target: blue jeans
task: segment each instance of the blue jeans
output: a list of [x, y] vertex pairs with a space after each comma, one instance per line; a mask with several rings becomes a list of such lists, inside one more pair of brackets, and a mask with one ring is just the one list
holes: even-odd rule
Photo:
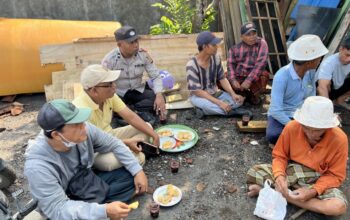
[[[196, 107], [202, 109], [203, 113], [206, 115], [226, 115], [226, 112], [216, 104], [204, 98], [199, 97], [194, 95], [193, 94], [190, 98], [191, 103]], [[217, 96], [218, 99], [227, 103], [234, 109], [239, 107], [243, 104], [236, 103], [228, 93], [224, 92], [218, 97]]]
[[121, 168], [110, 171], [102, 171], [94, 170], [97, 176], [98, 176], [108, 184], [110, 188], [107, 196], [104, 202], [109, 203], [107, 202], [119, 201], [126, 202], [130, 200], [133, 196], [135, 191], [134, 178], [124, 167], [121, 167]]
[[273, 144], [277, 144], [276, 143], [279, 137], [282, 132], [282, 131], [285, 126], [286, 125], [281, 124], [279, 121], [275, 120], [272, 116], [268, 116], [268, 120], [266, 132], [266, 137], [269, 143]]

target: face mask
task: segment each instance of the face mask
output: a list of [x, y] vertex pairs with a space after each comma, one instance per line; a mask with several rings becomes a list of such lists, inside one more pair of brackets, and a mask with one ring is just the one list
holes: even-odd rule
[[67, 140], [64, 136], [59, 133], [57, 134], [63, 139], [62, 142], [67, 148], [71, 148], [76, 146], [77, 144], [78, 143], [71, 142]]

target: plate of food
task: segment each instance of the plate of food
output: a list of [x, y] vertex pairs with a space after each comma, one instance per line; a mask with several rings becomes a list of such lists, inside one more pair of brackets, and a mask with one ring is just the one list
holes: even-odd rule
[[153, 196], [154, 201], [160, 205], [161, 206], [168, 207], [173, 206], [180, 202], [182, 198], [182, 194], [181, 190], [177, 187], [171, 184], [167, 184], [169, 185], [164, 185], [158, 188], [154, 191]]
[[168, 150], [174, 148], [176, 144], [176, 140], [172, 137], [161, 137], [160, 140], [160, 146], [159, 146], [161, 150]]
[[174, 132], [174, 135], [175, 139], [179, 140], [180, 141], [185, 142], [190, 141], [194, 139], [195, 135], [194, 133], [188, 130], [178, 130]]
[[161, 137], [168, 137], [173, 136], [173, 131], [171, 129], [165, 128], [163, 129], [157, 130], [158, 135]]
[[[193, 129], [187, 126], [178, 124], [170, 124], [157, 128], [156, 131], [159, 135], [159, 131], [170, 130], [173, 135], [169, 137], [174, 139], [176, 143], [175, 142], [175, 146], [168, 148], [162, 148], [162, 146], [160, 143], [160, 148], [162, 151], [174, 153], [175, 152], [181, 152], [187, 150], [191, 148], [196, 144], [199, 139], [197, 132]], [[162, 142], [162, 140], [166, 137], [160, 137], [160, 142]], [[178, 139], [176, 139], [176, 136], [179, 136]]]

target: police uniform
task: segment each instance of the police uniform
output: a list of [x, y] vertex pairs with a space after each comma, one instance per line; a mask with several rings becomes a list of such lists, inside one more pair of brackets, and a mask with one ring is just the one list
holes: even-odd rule
[[[141, 49], [132, 57], [127, 59], [123, 57], [121, 53], [119, 47], [111, 51], [104, 57], [102, 61], [102, 65], [107, 68], [113, 70], [119, 70], [122, 72], [116, 82], [117, 88], [117, 93], [123, 100], [126, 104], [131, 105], [137, 110], [143, 111], [144, 110], [153, 110], [153, 107], [155, 98], [155, 94], [161, 92], [163, 88], [162, 84], [162, 80], [160, 76], [159, 71], [156, 67], [152, 59], [149, 55], [145, 50]], [[150, 79], [154, 80], [154, 86], [153, 90], [149, 88], [143, 80], [143, 75], [146, 71]], [[126, 38], [130, 35], [137, 36], [133, 29], [129, 29], [124, 30], [126, 31], [121, 36]], [[118, 33], [116, 31], [116, 39]]]

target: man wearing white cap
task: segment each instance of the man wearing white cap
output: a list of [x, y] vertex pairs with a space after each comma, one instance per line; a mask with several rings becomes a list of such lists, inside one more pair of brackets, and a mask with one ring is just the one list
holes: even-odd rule
[[272, 166], [269, 164], [262, 164], [252, 167], [247, 174], [247, 183], [250, 184], [249, 189], [248, 196], [252, 197], [258, 195], [261, 188], [267, 179], [271, 180], [274, 184], [276, 190], [280, 192], [287, 200], [290, 203], [305, 209], [327, 215], [340, 215], [346, 212], [348, 202], [343, 192], [338, 189], [346, 177], [346, 172], [348, 153], [348, 140], [347, 136], [338, 126], [340, 123], [336, 114], [334, 114], [332, 101], [327, 98], [320, 96], [313, 96], [307, 98], [301, 108], [296, 111], [294, 115], [294, 120], [288, 123], [285, 127], [272, 152]]
[[275, 144], [285, 125], [293, 119], [293, 115], [296, 109], [301, 106], [304, 101], [307, 97], [316, 95], [316, 90], [314, 78], [315, 74], [315, 70], [319, 64], [322, 57], [329, 52], [328, 50], [323, 44], [320, 38], [315, 35], [303, 35], [291, 44], [288, 50], [288, 54], [289, 58], [292, 62], [278, 70], [274, 77], [271, 92], [271, 103], [268, 112], [268, 124], [266, 134], [267, 139], [271, 144]]
[[[159, 144], [159, 135], [153, 130], [151, 126], [144, 121], [135, 113], [129, 109], [119, 97], [115, 94], [116, 90], [115, 80], [119, 78], [120, 72], [119, 70], [113, 71], [106, 69], [100, 65], [95, 64], [87, 67], [81, 72], [81, 83], [84, 89], [84, 90], [79, 96], [74, 99], [73, 104], [79, 107], [89, 108], [92, 109], [92, 114], [88, 121], [106, 132], [111, 134], [120, 139], [127, 145], [141, 164], [145, 163], [145, 156], [141, 151], [142, 149], [136, 144], [141, 141], [148, 141], [151, 136], [153, 140], [153, 142], [157, 147]], [[122, 165], [112, 153], [108, 153], [104, 154], [99, 154], [96, 156], [94, 166], [98, 169], [104, 171], [109, 171], [121, 167]], [[112, 115], [115, 112], [127, 122], [131, 125], [114, 129], [111, 127]]]

